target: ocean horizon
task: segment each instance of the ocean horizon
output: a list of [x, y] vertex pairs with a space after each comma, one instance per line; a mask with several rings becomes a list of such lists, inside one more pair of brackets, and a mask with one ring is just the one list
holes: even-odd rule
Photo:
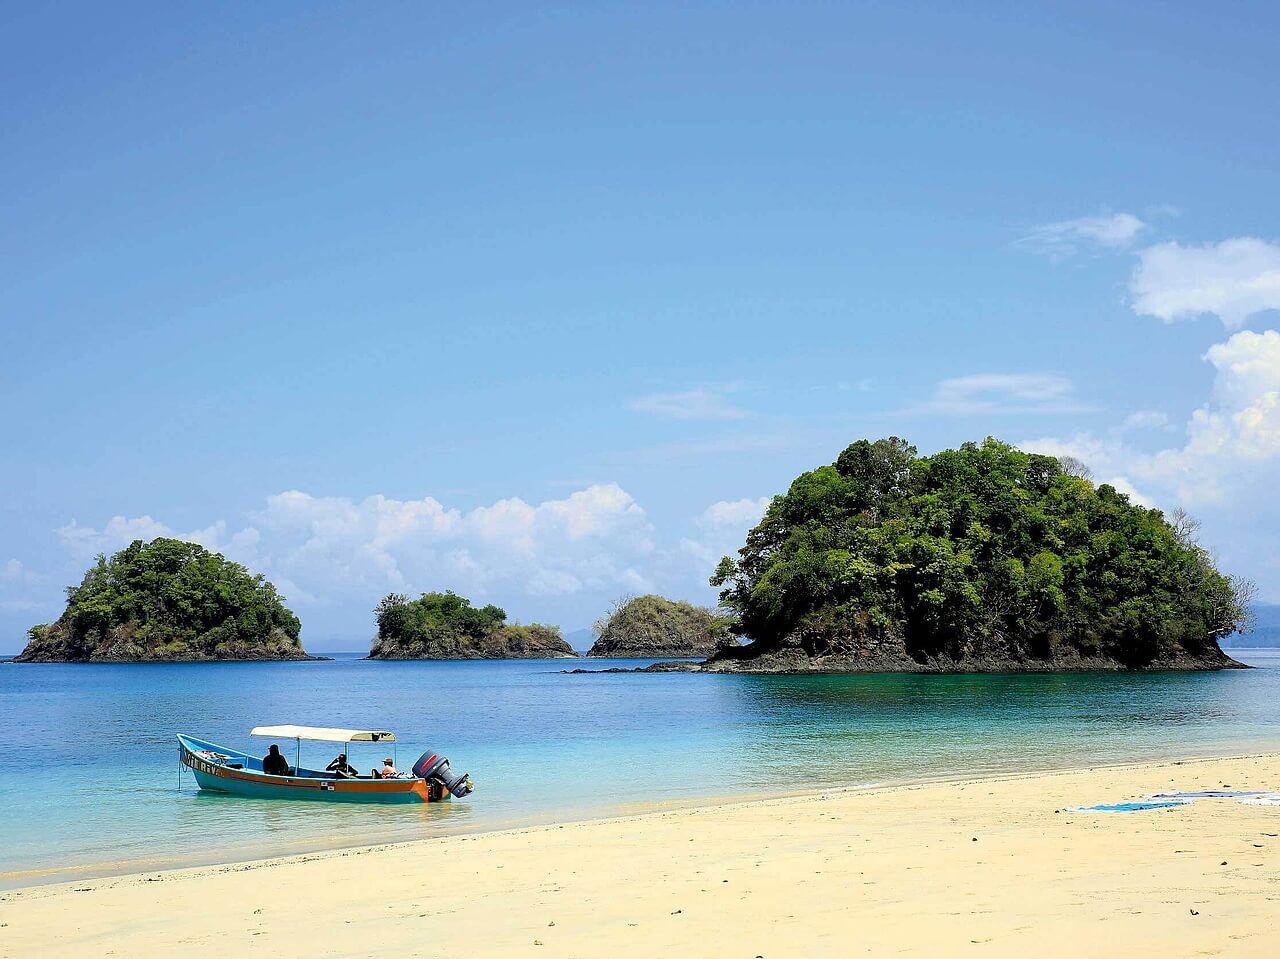
[[[11, 887], [81, 878], [636, 813], [685, 805], [911, 781], [1280, 750], [1280, 650], [1250, 649], [1232, 653], [1255, 669], [1216, 672], [793, 676], [566, 673], [578, 663], [566, 660], [378, 662], [350, 652], [324, 662], [85, 665], [12, 663], [0, 670], [0, 806], [8, 812], [0, 823], [0, 886]], [[396, 731], [395, 759], [405, 769], [425, 750], [440, 751], [477, 782], [476, 793], [466, 800], [420, 806], [354, 806], [248, 799], [198, 791], [189, 773], [179, 773], [175, 735], [183, 732], [238, 749], [266, 751], [269, 742], [248, 736], [251, 726], [279, 723], [380, 728]], [[362, 770], [379, 764], [388, 746], [355, 744], [351, 760]], [[342, 747], [303, 743], [302, 764], [324, 766]], [[606, 666], [644, 665], [650, 660], [587, 660]]]

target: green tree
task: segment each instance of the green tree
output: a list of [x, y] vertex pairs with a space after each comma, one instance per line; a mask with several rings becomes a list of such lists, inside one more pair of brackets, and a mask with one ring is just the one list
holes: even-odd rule
[[816, 655], [851, 651], [873, 641], [893, 641], [917, 661], [960, 661], [982, 649], [1017, 658], [1049, 658], [1067, 651], [1139, 666], [1184, 652], [1196, 654], [1216, 647], [1217, 638], [1242, 627], [1247, 620], [1251, 585], [1218, 572], [1211, 556], [1195, 540], [1194, 523], [1135, 505], [1109, 485], [1094, 486], [1079, 465], [1021, 451], [993, 439], [922, 457], [900, 437], [852, 443], [833, 463], [802, 474], [770, 506], [735, 558], [724, 557], [712, 578], [736, 632], [753, 640], [758, 653], [793, 645]]
[[535, 624], [523, 625], [508, 624], [506, 612], [495, 605], [474, 608], [469, 599], [447, 591], [424, 593], [415, 601], [395, 592], [381, 600], [375, 610], [378, 632], [370, 653], [372, 658], [495, 658], [565, 656], [574, 655], [572, 648], [562, 639], [558, 627]]
[[271, 583], [197, 544], [160, 537], [150, 542], [135, 541], [109, 558], [100, 554], [78, 585], [67, 588], [67, 608], [56, 623], [32, 628], [22, 659], [123, 660], [138, 659], [296, 658], [303, 656], [298, 619], [287, 607]]

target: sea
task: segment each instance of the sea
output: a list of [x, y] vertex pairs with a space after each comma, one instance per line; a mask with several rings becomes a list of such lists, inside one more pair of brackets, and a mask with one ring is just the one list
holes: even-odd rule
[[[92, 665], [0, 663], [0, 888], [602, 817], [819, 790], [1141, 761], [1280, 751], [1280, 650], [1231, 650], [1254, 669], [1199, 673], [786, 676], [609, 673], [573, 674], [569, 669], [641, 666], [649, 661], [385, 662], [338, 654], [330, 662]], [[468, 799], [424, 805], [385, 806], [254, 800], [201, 791], [178, 763], [177, 733], [264, 754], [270, 742], [249, 737], [253, 726], [284, 723], [393, 730], [397, 765], [407, 769], [424, 751], [440, 752], [477, 784]], [[363, 771], [381, 764], [387, 744], [354, 744], [351, 759]], [[301, 762], [322, 768], [342, 747], [304, 742]], [[1063, 796], [1064, 802], [1097, 803], [1126, 796]], [[292, 762], [294, 743], [279, 743]]]

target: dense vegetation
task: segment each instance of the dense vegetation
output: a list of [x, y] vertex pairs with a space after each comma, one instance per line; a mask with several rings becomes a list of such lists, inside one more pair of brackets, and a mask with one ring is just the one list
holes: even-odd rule
[[370, 658], [407, 659], [484, 659], [569, 657], [577, 655], [561, 636], [559, 627], [536, 624], [524, 625], [507, 624], [505, 610], [493, 605], [476, 608], [465, 598], [450, 592], [430, 592], [413, 601], [403, 594], [390, 594], [381, 601], [376, 609], [378, 632], [370, 653]]
[[724, 557], [712, 580], [735, 619], [733, 629], [755, 641], [735, 656], [832, 657], [833, 668], [1051, 668], [1227, 665], [1216, 640], [1239, 628], [1248, 615], [1249, 584], [1221, 574], [1194, 538], [1194, 526], [1179, 514], [1172, 525], [1159, 511], [1135, 505], [1109, 485], [1096, 486], [1052, 457], [1024, 453], [994, 439], [918, 458], [915, 449], [897, 437], [853, 443], [832, 464], [801, 474], [770, 506], [734, 560]]
[[147, 543], [138, 540], [109, 558], [99, 556], [79, 585], [67, 588], [67, 609], [55, 623], [33, 627], [20, 661], [112, 661], [246, 659], [292, 659], [306, 656], [299, 641], [300, 623], [270, 583], [196, 544], [162, 537]]
[[616, 601], [609, 615], [595, 624], [594, 629], [597, 638], [587, 655], [618, 657], [708, 657], [724, 644], [737, 645], [727, 628], [727, 621], [707, 609], [655, 595], [647, 595]]

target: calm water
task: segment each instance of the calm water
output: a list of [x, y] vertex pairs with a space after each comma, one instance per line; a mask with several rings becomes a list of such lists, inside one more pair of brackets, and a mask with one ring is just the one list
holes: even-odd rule
[[[0, 664], [0, 886], [59, 880], [86, 874], [240, 858], [627, 812], [664, 803], [1075, 764], [1280, 749], [1280, 652], [1236, 651], [1258, 670], [1200, 674], [787, 677], [659, 675], [565, 675], [560, 661], [429, 663], [368, 662], [349, 657], [318, 663], [101, 666]], [[428, 748], [443, 752], [478, 783], [475, 796], [461, 802], [395, 807], [260, 801], [198, 793], [188, 773], [179, 788], [175, 732], [186, 732], [230, 746], [265, 751], [266, 743], [246, 736], [253, 724], [286, 723], [396, 729], [402, 769]], [[363, 769], [378, 764], [387, 746], [353, 746], [353, 761]], [[340, 747], [303, 744], [304, 765], [325, 764]]]

